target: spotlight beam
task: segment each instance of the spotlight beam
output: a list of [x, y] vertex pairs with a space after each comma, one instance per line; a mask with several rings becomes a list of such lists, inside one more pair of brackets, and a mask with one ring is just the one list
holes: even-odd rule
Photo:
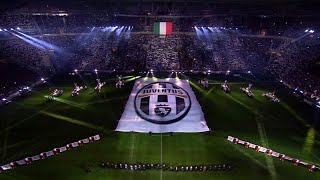
[[43, 46], [50, 49], [54, 49], [60, 51], [61, 51], [61, 49], [54, 45], [48, 43], [44, 41], [33, 37], [28, 35], [15, 30], [12, 31], [16, 31], [14, 32], [18, 33], [35, 42], [42, 45]]
[[[89, 108], [83, 105], [79, 104], [75, 102], [70, 101], [62, 98], [56, 97], [55, 96], [54, 100], [61, 103], [66, 104], [73, 107], [85, 110], [90, 110]], [[46, 96], [45, 96], [46, 98], [48, 97]]]
[[116, 30], [116, 35], [119, 36], [120, 36], [124, 28], [123, 25], [122, 27]]
[[98, 130], [102, 131], [103, 129], [103, 128], [90, 123], [86, 122], [76, 119], [68, 117], [53, 113], [46, 111], [40, 111], [40, 113], [44, 114], [50, 117], [54, 117], [53, 118], [65, 121], [71, 123], [85, 127], [92, 129]]
[[11, 32], [12, 34], [20, 39], [21, 39], [26, 42], [40, 49], [45, 50], [46, 48], [40, 44], [37, 43], [30, 40], [19, 35], [15, 33]]
[[135, 79], [142, 77], [140, 76], [136, 76], [125, 80], [126, 83], [132, 81], [137, 80]]

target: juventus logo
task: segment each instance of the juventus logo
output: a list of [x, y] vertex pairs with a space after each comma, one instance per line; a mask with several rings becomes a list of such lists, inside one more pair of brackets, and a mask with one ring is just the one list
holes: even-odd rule
[[167, 105], [156, 105], [158, 106], [154, 109], [156, 114], [159, 116], [164, 117], [168, 115], [171, 111], [171, 108], [166, 106], [169, 106]]
[[134, 106], [137, 113], [140, 117], [150, 122], [158, 124], [168, 124], [176, 122], [180, 120], [187, 115], [191, 107], [191, 101], [189, 95], [185, 90], [178, 86], [172, 83], [166, 82], [156, 82], [147, 85], [140, 89], [137, 94], [135, 98]]

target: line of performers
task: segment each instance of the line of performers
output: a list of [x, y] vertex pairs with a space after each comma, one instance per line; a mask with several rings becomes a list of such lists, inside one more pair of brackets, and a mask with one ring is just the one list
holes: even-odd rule
[[102, 162], [100, 166], [103, 168], [118, 169], [130, 170], [135, 171], [140, 170], [138, 171], [149, 170], [158, 170], [177, 171], [225, 171], [229, 171], [234, 167], [229, 164], [225, 164], [213, 165], [212, 164], [208, 165], [191, 165], [177, 166], [162, 164], [163, 165], [157, 164], [136, 164], [118, 163]]
[[[80, 92], [85, 89], [87, 89], [87, 86], [81, 86], [76, 83], [74, 83], [74, 88], [71, 93], [71, 95], [72, 97], [80, 95]], [[62, 95], [64, 91], [61, 89], [54, 89], [51, 94], [46, 97], [50, 100], [52, 100], [56, 97], [58, 97]], [[107, 82], [101, 82], [101, 80], [96, 78], [97, 84], [95, 87], [95, 91], [99, 93], [101, 92], [102, 88], [106, 83]], [[123, 85], [124, 87], [124, 81], [122, 80], [122, 76], [118, 76], [115, 86], [117, 87], [115, 88], [122, 88]]]
[[241, 140], [238, 139], [231, 136], [228, 136], [228, 140], [233, 143], [245, 146], [246, 148], [250, 148], [255, 150], [255, 151], [267, 154], [268, 156], [275, 157], [280, 159], [280, 161], [286, 161], [293, 162], [294, 166], [297, 166], [302, 165], [306, 167], [309, 167], [309, 171], [311, 172], [318, 171], [320, 170], [320, 168], [315, 165], [314, 164], [305, 162], [298, 159], [293, 158], [286, 155], [261, 146], [248, 142]]
[[[263, 93], [262, 96], [266, 97], [272, 102], [274, 102], [277, 103], [281, 101], [276, 97], [275, 92], [265, 92], [267, 93]], [[240, 87], [240, 90], [244, 92], [248, 97], [254, 97], [254, 95], [252, 91], [251, 92], [252, 84], [249, 84], [248, 87]], [[227, 81], [225, 81], [225, 82], [221, 84], [221, 88], [224, 92], [229, 93], [231, 92], [231, 90], [229, 86]]]

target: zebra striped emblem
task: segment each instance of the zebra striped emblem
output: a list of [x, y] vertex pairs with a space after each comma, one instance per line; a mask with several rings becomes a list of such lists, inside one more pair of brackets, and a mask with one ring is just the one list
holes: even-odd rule
[[137, 113], [140, 117], [150, 122], [158, 124], [168, 124], [176, 122], [180, 120], [187, 115], [189, 111], [191, 106], [191, 102], [189, 94], [182, 88], [172, 83], [166, 82], [154, 82], [143, 87], [139, 90], [135, 98], [134, 106]]

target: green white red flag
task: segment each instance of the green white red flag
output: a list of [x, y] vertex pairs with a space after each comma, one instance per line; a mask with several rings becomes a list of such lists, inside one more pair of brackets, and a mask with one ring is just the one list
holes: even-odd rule
[[164, 35], [168, 35], [172, 34], [172, 22], [154, 22], [154, 32], [155, 34]]

